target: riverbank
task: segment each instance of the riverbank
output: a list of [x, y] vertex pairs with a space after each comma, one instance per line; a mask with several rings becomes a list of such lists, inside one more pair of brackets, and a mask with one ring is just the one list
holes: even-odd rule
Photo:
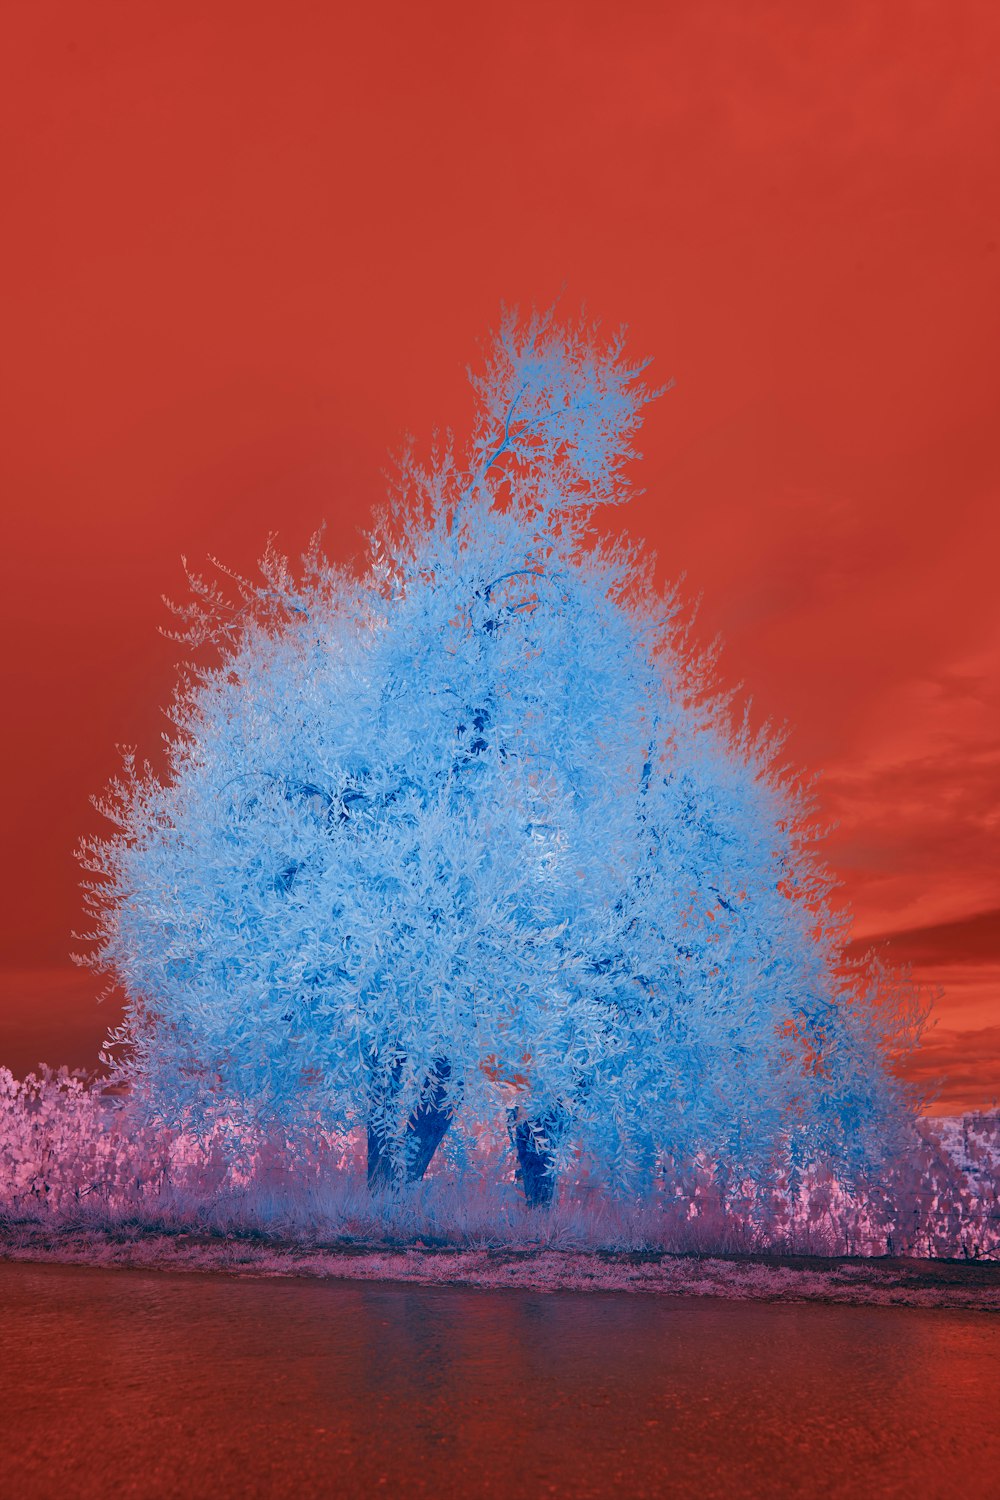
[[875, 1257], [851, 1258], [763, 1255], [698, 1255], [657, 1252], [570, 1251], [547, 1248], [461, 1248], [421, 1243], [409, 1246], [371, 1243], [306, 1244], [263, 1237], [161, 1232], [129, 1226], [54, 1231], [39, 1224], [21, 1224], [0, 1231], [0, 1260], [191, 1272], [212, 1272], [245, 1277], [301, 1277], [542, 1291], [610, 1291], [772, 1302], [821, 1302], [830, 1304], [935, 1307], [1000, 1313], [1000, 1262]]

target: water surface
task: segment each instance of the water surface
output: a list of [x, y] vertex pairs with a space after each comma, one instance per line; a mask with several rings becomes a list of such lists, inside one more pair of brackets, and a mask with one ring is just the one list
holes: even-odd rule
[[762, 1304], [610, 1293], [543, 1293], [109, 1270], [0, 1262], [0, 1428], [3, 1438], [0, 1490], [20, 1500], [43, 1496], [494, 1496], [512, 1500], [538, 1496], [846, 1496], [995, 1497], [1000, 1495], [1000, 1319], [988, 1314], [897, 1308]]

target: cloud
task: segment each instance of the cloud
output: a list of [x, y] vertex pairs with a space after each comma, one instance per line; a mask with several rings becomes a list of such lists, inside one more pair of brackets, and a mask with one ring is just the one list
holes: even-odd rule
[[1000, 1024], [970, 1030], [957, 1030], [941, 1027], [932, 1029], [906, 1069], [905, 1076], [932, 1096], [929, 1113], [951, 1116], [972, 1110], [995, 1108], [1000, 1097]]
[[[995, 855], [1000, 822], [1000, 738], [995, 683], [1000, 675], [1000, 647], [971, 660], [957, 661], [937, 672], [912, 676], [882, 693], [881, 701], [870, 709], [864, 729], [866, 744], [831, 768], [822, 781], [822, 805], [839, 824], [830, 844], [831, 859], [848, 884], [861, 931], [948, 928], [1000, 901], [1000, 866]], [[959, 932], [951, 932], [952, 949], [961, 941], [981, 942], [981, 928]]]
[[897, 930], [857, 939], [848, 950], [856, 957], [871, 948], [881, 951], [890, 961], [910, 968], [915, 981], [934, 999], [931, 1020], [921, 1046], [906, 1069], [906, 1076], [937, 1097], [932, 1104], [932, 1113], [952, 1114], [991, 1106], [1000, 1096], [1000, 907], [957, 920]]
[[871, 947], [888, 947], [894, 960], [925, 968], [940, 968], [951, 965], [1000, 964], [1000, 908], [994, 908], [959, 920], [877, 934], [855, 940], [851, 947], [852, 952], [858, 953]]

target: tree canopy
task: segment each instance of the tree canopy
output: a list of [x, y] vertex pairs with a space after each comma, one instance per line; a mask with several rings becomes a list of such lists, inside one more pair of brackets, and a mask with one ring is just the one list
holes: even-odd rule
[[129, 761], [102, 804], [115, 830], [82, 846], [96, 926], [90, 962], [126, 988], [122, 1073], [164, 1119], [188, 1118], [218, 1100], [289, 1125], [368, 1126], [370, 1145], [391, 1160], [419, 1151], [412, 1138], [416, 1118], [493, 1122], [508, 1111], [545, 1142], [548, 1164], [585, 1150], [614, 1183], [642, 1184], [659, 1163], [706, 1153], [735, 1173], [757, 1173], [781, 1150], [856, 1172], [878, 1155], [914, 1106], [893, 1065], [918, 1034], [921, 1011], [908, 987], [873, 964], [845, 961], [846, 918], [830, 906], [831, 880], [816, 853], [809, 788], [778, 765], [779, 736], [754, 732], [715, 685], [711, 658], [693, 650], [678, 595], [656, 591], [651, 559], [619, 533], [598, 530], [599, 509], [627, 501], [640, 419], [654, 392], [623, 346], [588, 324], [506, 315], [473, 382], [477, 415], [466, 447], [439, 439], [427, 461], [407, 450], [360, 565], [331, 562], [318, 540], [295, 569], [269, 545], [258, 579], [192, 577], [193, 600], [180, 608], [182, 638], [215, 654], [179, 684], [165, 773]]

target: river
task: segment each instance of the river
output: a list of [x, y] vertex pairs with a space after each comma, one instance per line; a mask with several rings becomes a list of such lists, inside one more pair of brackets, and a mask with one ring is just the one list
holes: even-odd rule
[[4, 1437], [0, 1492], [11, 1497], [389, 1496], [594, 1497], [722, 1496], [997, 1497], [1000, 1493], [1000, 1319], [990, 1314], [898, 1308], [759, 1303], [615, 1293], [539, 1293], [304, 1279], [260, 1279], [0, 1262], [0, 1428]]

